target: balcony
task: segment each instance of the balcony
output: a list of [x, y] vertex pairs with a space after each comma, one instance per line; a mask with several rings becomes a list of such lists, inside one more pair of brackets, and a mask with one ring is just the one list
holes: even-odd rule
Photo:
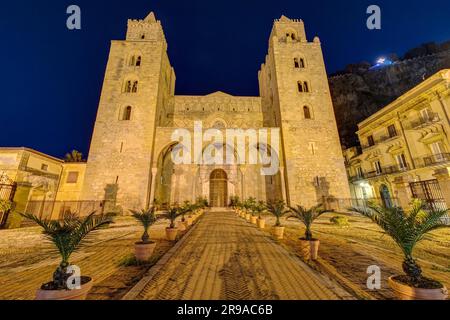
[[426, 117], [419, 117], [409, 122], [405, 127], [408, 130], [413, 130], [420, 129], [427, 126], [438, 122], [441, 120], [438, 114], [436, 113], [428, 113], [430, 114]]
[[381, 171], [373, 171], [365, 173], [365, 177], [370, 178], [372, 178], [386, 175], [399, 173], [409, 171], [411, 166], [407, 165], [404, 167], [402, 167], [398, 165], [393, 165], [395, 166], [391, 166], [383, 167], [382, 166]]
[[429, 155], [422, 157], [421, 157], [414, 159], [417, 168], [430, 167], [439, 165], [448, 164], [450, 161], [450, 153], [440, 153], [442, 154]]
[[375, 143], [371, 145], [369, 144], [362, 145], [362, 149], [364, 150], [367, 149], [374, 147], [379, 144], [383, 143], [387, 141], [393, 140], [400, 137], [401, 136], [397, 133], [390, 135], [385, 135], [380, 137], [373, 142]]

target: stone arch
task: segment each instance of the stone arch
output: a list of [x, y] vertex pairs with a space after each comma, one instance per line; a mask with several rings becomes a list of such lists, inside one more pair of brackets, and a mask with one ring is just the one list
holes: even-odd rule
[[162, 148], [158, 155], [158, 159], [156, 164], [157, 172], [155, 184], [155, 198], [160, 206], [166, 207], [171, 204], [172, 188], [172, 178], [175, 169], [175, 165], [172, 160], [172, 151], [180, 144], [177, 142], [172, 142]]

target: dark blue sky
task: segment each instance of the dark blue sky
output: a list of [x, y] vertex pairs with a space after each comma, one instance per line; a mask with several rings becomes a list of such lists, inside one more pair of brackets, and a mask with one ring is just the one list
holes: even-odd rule
[[[347, 64], [364, 60], [373, 61], [379, 56], [393, 52], [402, 54], [408, 49], [429, 41], [450, 40], [450, 0], [399, 0], [355, 1], [317, 0], [313, 1], [211, 0], [206, 1], [176, 0], [121, 0], [21, 1], [0, 1], [0, 27], [2, 74], [0, 79], [1, 107], [1, 123], [0, 146], [27, 146], [59, 157], [73, 148], [87, 153], [91, 137], [111, 39], [124, 39], [127, 18], [143, 18], [152, 10], [162, 22], [169, 44], [169, 54], [177, 75], [177, 94], [206, 94], [219, 90], [238, 95], [258, 95], [257, 73], [267, 51], [268, 39], [273, 20], [284, 14], [289, 17], [304, 19], [309, 40], [318, 34], [322, 41], [329, 73], [342, 69]], [[370, 32], [366, 27], [366, 7], [375, 3], [382, 8], [383, 30]], [[72, 4], [80, 5], [82, 12], [82, 31], [69, 31], [66, 27], [66, 8]]]

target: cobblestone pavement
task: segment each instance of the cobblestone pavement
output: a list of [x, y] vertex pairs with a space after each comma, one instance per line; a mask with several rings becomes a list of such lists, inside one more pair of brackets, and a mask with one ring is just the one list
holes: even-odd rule
[[348, 299], [353, 299], [353, 297], [327, 277], [313, 271], [305, 264], [278, 244], [263, 232], [239, 218], [232, 212], [209, 212], [203, 217], [195, 228], [161, 270], [152, 277], [144, 278], [136, 288], [142, 288], [137, 291], [132, 289], [131, 299], [172, 300], [178, 299], [187, 300], [214, 300], [218, 299], [231, 300], [314, 300], [327, 299], [331, 300]]
[[[39, 227], [32, 227], [21, 229], [0, 231], [0, 300], [27, 300], [34, 299], [36, 291], [42, 284], [50, 281], [53, 273], [59, 262], [59, 257], [57, 253], [51, 251], [52, 247], [44, 238]], [[95, 281], [93, 291], [96, 292], [96, 286], [124, 269], [120, 267], [120, 263], [134, 253], [134, 244], [139, 238], [142, 233], [142, 228], [131, 217], [118, 218], [110, 228], [98, 231], [92, 236], [92, 243], [72, 255], [71, 262], [81, 268], [82, 274], [92, 277]], [[160, 221], [157, 225], [153, 226], [150, 231], [153, 239], [158, 240], [160, 246], [167, 247], [164, 237], [164, 229], [167, 225], [167, 221]], [[96, 295], [95, 299], [107, 298], [107, 292], [103, 297]], [[160, 249], [167, 250], [167, 248]]]

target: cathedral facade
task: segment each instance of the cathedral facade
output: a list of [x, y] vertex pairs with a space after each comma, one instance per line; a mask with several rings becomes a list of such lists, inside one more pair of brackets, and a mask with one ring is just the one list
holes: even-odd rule
[[[205, 96], [175, 96], [176, 77], [167, 54], [167, 44], [161, 23], [151, 12], [144, 20], [129, 20], [126, 39], [112, 42], [81, 195], [81, 200], [100, 200], [113, 196], [120, 207], [128, 209], [142, 208], [155, 203], [166, 204], [180, 203], [206, 197], [214, 208], [227, 206], [232, 195], [243, 199], [251, 197], [264, 201], [282, 200], [291, 205], [315, 206], [326, 197], [350, 199], [348, 182], [334, 114], [320, 40], [316, 37], [311, 43], [307, 39], [303, 22], [285, 17], [275, 20], [269, 42], [269, 51], [259, 73], [260, 96], [254, 97], [237, 97], [219, 91]], [[263, 162], [252, 163], [237, 150], [237, 139], [217, 139], [217, 132], [225, 134], [233, 129], [243, 133], [246, 151], [253, 148], [269, 156], [277, 166], [275, 171], [263, 174], [263, 168], [271, 165]], [[220, 152], [233, 155], [231, 161], [211, 163], [203, 160], [202, 152], [210, 152], [213, 145], [213, 155]], [[195, 129], [202, 131], [202, 139], [182, 143], [173, 138], [181, 131], [195, 134]], [[198, 153], [191, 157], [192, 163], [175, 163], [173, 154], [190, 152], [196, 148]], [[262, 132], [269, 132], [270, 138], [261, 140]], [[256, 130], [256, 143], [250, 134]], [[213, 128], [216, 134], [207, 134]], [[194, 162], [199, 155], [202, 160]]]

